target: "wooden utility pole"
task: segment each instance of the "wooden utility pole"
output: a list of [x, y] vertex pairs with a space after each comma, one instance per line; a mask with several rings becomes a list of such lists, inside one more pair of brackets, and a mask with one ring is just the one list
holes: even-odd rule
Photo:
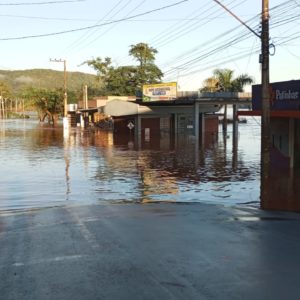
[[262, 100], [261, 135], [261, 201], [262, 207], [266, 201], [268, 201], [268, 187], [270, 172], [270, 106], [270, 101], [269, 78], [269, 0], [262, 0], [262, 14], [261, 49], [261, 74], [262, 96]]
[[227, 11], [234, 17], [242, 24], [246, 27], [253, 33], [261, 39], [261, 54], [260, 58], [261, 68], [262, 101], [261, 108], [262, 112], [261, 123], [261, 205], [263, 206], [266, 201], [268, 201], [269, 196], [268, 190], [270, 187], [268, 186], [270, 173], [270, 143], [271, 139], [270, 126], [270, 101], [269, 78], [269, 0], [262, 0], [261, 31], [261, 35], [258, 34], [248, 26], [239, 18], [227, 8], [218, 0], [213, 0]]
[[67, 77], [66, 64], [66, 60], [60, 59], [50, 59], [51, 62], [61, 62], [59, 63], [63, 62], [64, 64], [64, 117], [67, 117]]

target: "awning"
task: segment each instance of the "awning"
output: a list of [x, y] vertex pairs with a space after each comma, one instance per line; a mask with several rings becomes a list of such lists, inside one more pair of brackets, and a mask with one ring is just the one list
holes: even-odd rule
[[118, 116], [137, 115], [138, 113], [138, 104], [122, 100], [112, 100], [107, 103], [104, 108], [103, 111], [106, 115], [114, 116]]
[[[278, 110], [274, 110], [270, 112], [270, 117], [275, 117], [292, 118], [300, 118], [300, 111], [295, 110], [289, 111]], [[262, 111], [254, 110], [250, 111], [238, 111], [238, 116], [260, 116], [262, 115]]]

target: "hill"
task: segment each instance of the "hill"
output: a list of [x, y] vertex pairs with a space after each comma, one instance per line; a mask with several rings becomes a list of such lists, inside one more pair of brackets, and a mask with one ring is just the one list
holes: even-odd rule
[[[64, 84], [64, 72], [48, 69], [31, 69], [29, 70], [13, 70], [15, 71], [0, 70], [0, 81], [6, 83], [10, 87], [13, 94], [17, 94], [23, 89], [31, 86], [37, 88], [45, 88], [49, 89], [58, 88], [63, 88]], [[100, 87], [100, 84], [98, 80], [96, 75], [89, 74], [80, 72], [67, 72], [67, 85], [68, 91], [78, 92], [82, 90], [83, 85], [86, 85], [90, 88], [95, 89]]]

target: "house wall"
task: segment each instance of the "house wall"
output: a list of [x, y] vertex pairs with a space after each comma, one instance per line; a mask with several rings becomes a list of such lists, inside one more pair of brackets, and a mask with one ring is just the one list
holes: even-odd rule
[[214, 115], [206, 115], [205, 118], [205, 132], [210, 133], [217, 133], [219, 128], [219, 120], [218, 116]]
[[296, 119], [295, 122], [295, 137], [294, 154], [294, 166], [299, 169], [300, 169], [300, 119]]
[[271, 122], [271, 138], [272, 146], [276, 148], [277, 148], [277, 150], [281, 152], [282, 155], [287, 156], [289, 155], [289, 147], [288, 143], [289, 139], [289, 119], [285, 118], [273, 118]]

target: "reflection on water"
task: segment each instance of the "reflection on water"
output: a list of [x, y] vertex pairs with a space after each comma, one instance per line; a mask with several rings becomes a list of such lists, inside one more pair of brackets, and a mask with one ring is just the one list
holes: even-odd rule
[[207, 143], [202, 147], [197, 148], [192, 137], [180, 136], [174, 141], [165, 138], [161, 141], [143, 143], [141, 148], [128, 136], [114, 138], [112, 133], [99, 131], [94, 132], [71, 129], [68, 135], [64, 136], [62, 128], [42, 127], [36, 121], [24, 120], [8, 120], [0, 122], [0, 144], [1, 166], [0, 197], [0, 209], [8, 209], [49, 206], [71, 203], [93, 203], [101, 201], [118, 201], [141, 202], [164, 201], [226, 203], [230, 204], [254, 202], [259, 203], [259, 175], [260, 127], [256, 121], [250, 118], [248, 123], [239, 125], [238, 150], [233, 149], [232, 132], [229, 126], [226, 137], [220, 132], [218, 136], [207, 138]]

